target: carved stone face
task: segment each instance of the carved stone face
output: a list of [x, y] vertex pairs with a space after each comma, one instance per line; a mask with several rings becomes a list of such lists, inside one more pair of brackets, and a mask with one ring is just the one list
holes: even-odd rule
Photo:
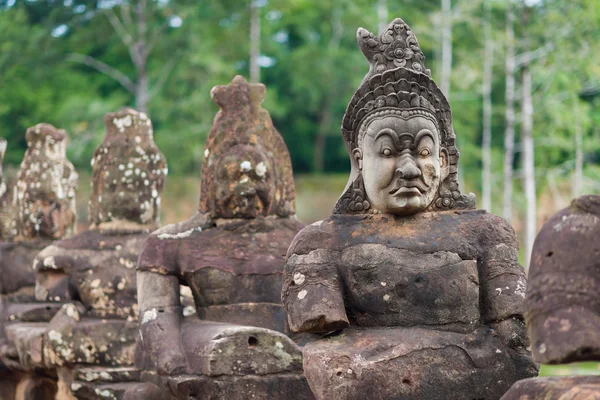
[[221, 159], [217, 168], [217, 177], [215, 181], [216, 191], [216, 207], [224, 218], [253, 218], [267, 214], [271, 207], [272, 200], [271, 189], [273, 187], [272, 168], [266, 156], [251, 146], [235, 146], [225, 155]]
[[398, 215], [409, 215], [424, 211], [435, 199], [440, 183], [448, 174], [446, 149], [440, 149], [438, 128], [430, 119], [420, 116], [414, 116], [406, 120], [396, 115], [388, 115], [367, 122], [366, 132], [359, 147], [353, 151], [363, 176], [366, 193], [373, 206], [381, 212]]

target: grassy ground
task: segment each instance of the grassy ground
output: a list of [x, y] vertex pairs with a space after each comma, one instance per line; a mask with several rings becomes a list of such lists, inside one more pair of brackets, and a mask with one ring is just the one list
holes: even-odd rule
[[[299, 219], [308, 224], [325, 218], [330, 215], [337, 199], [341, 194], [347, 181], [347, 174], [341, 175], [310, 175], [298, 176], [294, 179], [296, 183], [297, 213]], [[199, 193], [199, 186], [200, 178], [191, 176], [170, 176], [162, 196], [162, 209], [161, 218], [163, 224], [175, 223], [192, 216], [197, 208]], [[566, 365], [552, 366], [546, 365], [542, 366], [540, 376], [581, 375], [600, 375], [600, 363], [577, 363]], [[87, 202], [90, 190], [90, 176], [83, 173], [80, 177], [80, 181], [77, 201], [80, 225], [80, 231], [86, 229], [87, 209]]]

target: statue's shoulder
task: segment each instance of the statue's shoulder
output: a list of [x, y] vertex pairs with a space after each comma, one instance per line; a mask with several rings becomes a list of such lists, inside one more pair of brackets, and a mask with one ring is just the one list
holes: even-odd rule
[[503, 243], [518, 247], [518, 243], [515, 232], [511, 224], [505, 219], [497, 215], [488, 212], [484, 210], [473, 210], [471, 211], [463, 211], [460, 213], [473, 213], [473, 221], [470, 221], [472, 228], [478, 235], [480, 243]]
[[210, 218], [205, 214], [201, 213], [197, 213], [193, 216], [185, 221], [167, 225], [156, 230], [149, 235], [147, 242], [165, 241], [166, 242], [179, 240], [189, 238], [193, 234], [201, 232], [209, 227], [210, 223]]
[[288, 249], [287, 255], [288, 257], [294, 254], [307, 254], [317, 249], [330, 248], [333, 244], [336, 236], [344, 225], [339, 216], [330, 216], [329, 218], [319, 221], [313, 223], [304, 227], [293, 239]]

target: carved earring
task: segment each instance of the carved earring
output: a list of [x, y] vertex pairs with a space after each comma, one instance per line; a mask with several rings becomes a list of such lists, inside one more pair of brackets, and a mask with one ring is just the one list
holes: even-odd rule
[[363, 166], [362, 159], [362, 152], [360, 148], [355, 148], [353, 151], [353, 155], [357, 163], [359, 171], [362, 171]]

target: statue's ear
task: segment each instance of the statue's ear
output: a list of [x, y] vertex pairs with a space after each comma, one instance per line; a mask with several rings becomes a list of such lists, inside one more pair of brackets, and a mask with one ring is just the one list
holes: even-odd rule
[[357, 147], [352, 152], [352, 154], [358, 166], [358, 170], [362, 170], [363, 165], [362, 160], [363, 158], [362, 151], [361, 149]]
[[446, 148], [441, 148], [440, 153], [440, 163], [441, 177], [441, 181], [445, 180], [449, 174], [449, 154]]

